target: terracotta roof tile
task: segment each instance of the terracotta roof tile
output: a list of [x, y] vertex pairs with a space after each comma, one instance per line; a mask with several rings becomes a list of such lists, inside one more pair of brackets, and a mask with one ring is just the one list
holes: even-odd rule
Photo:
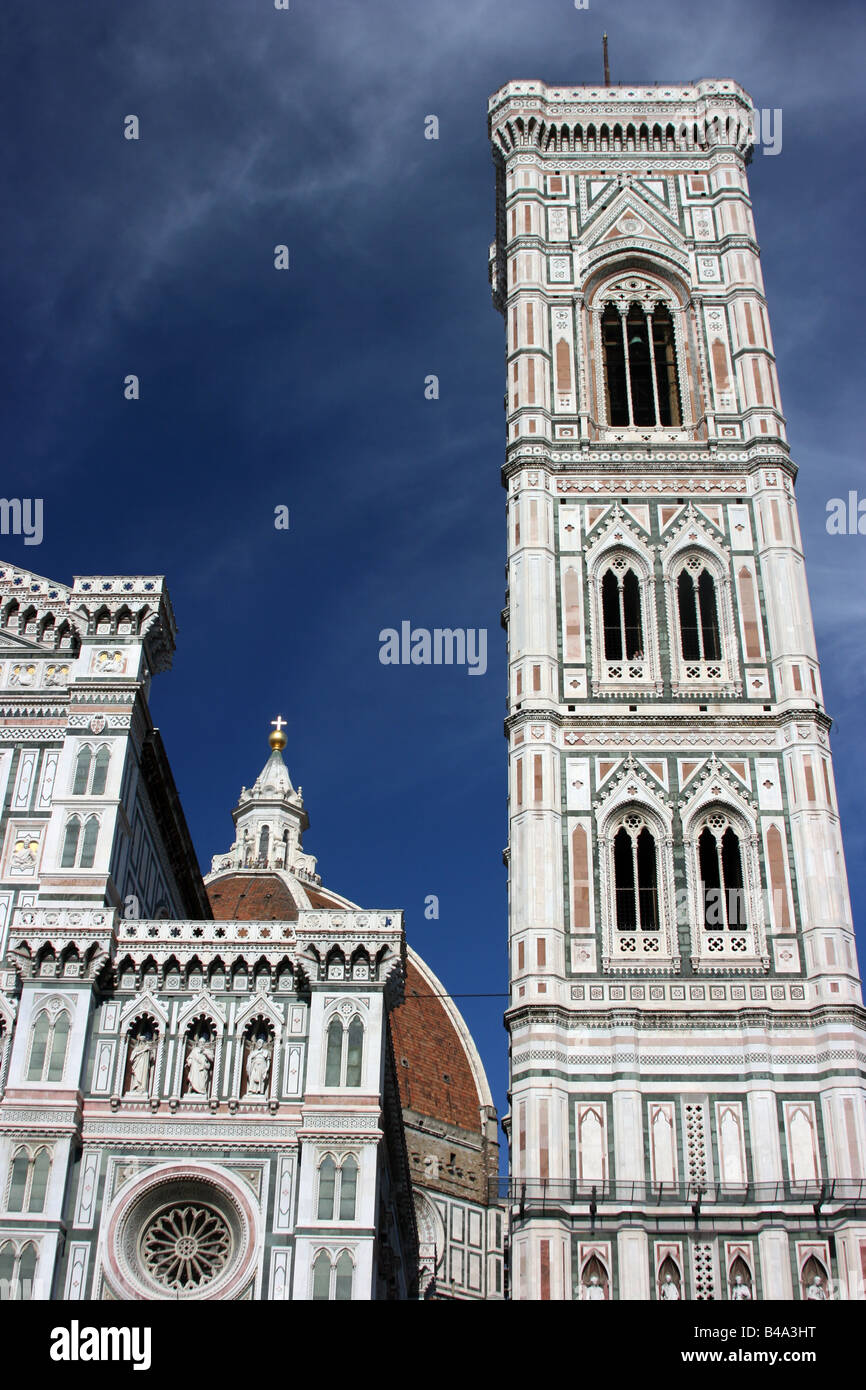
[[431, 989], [410, 960], [408, 964], [404, 1003], [391, 1014], [392, 1035], [402, 1107], [462, 1128], [478, 1131], [480, 1127], [479, 1111], [481, 1103], [473, 1073], [461, 1040], [441, 999], [431, 993]]
[[265, 873], [238, 873], [224, 876], [206, 885], [214, 918], [220, 920], [271, 920], [294, 921], [298, 920], [298, 907], [287, 886], [278, 875]]
[[338, 909], [345, 910], [345, 904], [334, 898], [325, 890], [305, 885], [305, 890], [313, 908], [320, 909], [329, 908], [333, 907]]

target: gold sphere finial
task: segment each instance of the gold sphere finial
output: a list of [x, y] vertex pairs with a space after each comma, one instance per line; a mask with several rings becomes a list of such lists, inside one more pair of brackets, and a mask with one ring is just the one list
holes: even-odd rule
[[269, 741], [271, 748], [275, 751], [284, 749], [287, 743], [287, 738], [283, 731], [286, 722], [279, 714], [276, 719], [271, 722], [273, 730], [269, 736]]

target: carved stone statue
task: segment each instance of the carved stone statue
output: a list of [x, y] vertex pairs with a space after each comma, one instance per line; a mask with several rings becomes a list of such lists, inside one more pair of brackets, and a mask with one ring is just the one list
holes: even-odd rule
[[199, 1036], [191, 1040], [186, 1061], [189, 1092], [200, 1095], [207, 1095], [213, 1063], [214, 1045], [209, 1039]]
[[249, 1050], [246, 1066], [247, 1084], [247, 1093], [254, 1095], [261, 1095], [265, 1093], [270, 1072], [271, 1062], [271, 1052], [267, 1038], [261, 1036], [254, 1041]]
[[99, 652], [97, 663], [99, 670], [103, 673], [110, 673], [123, 672], [125, 669], [125, 659], [123, 655], [120, 651], [108, 652]]
[[752, 1294], [748, 1284], [745, 1283], [741, 1274], [737, 1274], [734, 1278], [734, 1283], [731, 1290], [730, 1296], [732, 1301], [751, 1300]]
[[605, 1293], [604, 1289], [600, 1283], [598, 1275], [592, 1274], [584, 1288], [583, 1296], [584, 1300], [596, 1301], [605, 1299]]
[[824, 1300], [828, 1297], [826, 1290], [819, 1275], [816, 1275], [806, 1290], [806, 1300]]
[[17, 873], [28, 873], [34, 869], [36, 862], [36, 856], [32, 849], [28, 846], [23, 846], [19, 849], [16, 849], [11, 856], [10, 861], [10, 872]]
[[155, 1053], [155, 1040], [148, 1035], [140, 1035], [135, 1038], [130, 1050], [130, 1094], [148, 1094], [150, 1089], [151, 1071]]
[[670, 1273], [667, 1273], [660, 1287], [659, 1295], [661, 1299], [667, 1301], [680, 1299], [680, 1292]]

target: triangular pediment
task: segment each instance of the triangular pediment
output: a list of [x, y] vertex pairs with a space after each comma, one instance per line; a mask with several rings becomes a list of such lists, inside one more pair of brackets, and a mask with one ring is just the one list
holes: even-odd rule
[[678, 229], [664, 214], [657, 204], [651, 205], [634, 187], [623, 190], [595, 215], [590, 217], [582, 230], [581, 239], [587, 249], [596, 248], [601, 243], [616, 241], [657, 241], [673, 249], [681, 256], [686, 255], [686, 245]]
[[670, 829], [672, 818], [665, 792], [658, 779], [631, 755], [619, 765], [616, 772], [599, 792], [596, 802], [596, 817], [600, 826], [607, 824], [615, 813], [626, 806], [634, 804], [654, 811], [661, 823]]
[[717, 529], [715, 523], [706, 515], [694, 507], [692, 503], [688, 503], [680, 512], [675, 523], [667, 533], [663, 553], [668, 561], [679, 551], [693, 547], [702, 548], [717, 556], [721, 561], [725, 559], [723, 533], [716, 534]]
[[740, 777], [713, 753], [704, 763], [699, 775], [690, 779], [688, 789], [684, 791], [678, 804], [681, 812], [692, 820], [699, 811], [716, 802], [733, 805], [748, 816], [755, 814], [756, 807], [753, 799]]
[[121, 1010], [121, 1027], [125, 1026], [128, 1022], [143, 1013], [150, 1013], [164, 1024], [167, 1024], [169, 1015], [168, 1010], [150, 991], [143, 991], [132, 1000]]
[[278, 1034], [285, 1021], [280, 1005], [261, 992], [257, 992], [238, 1013], [235, 1022], [235, 1031], [240, 1032], [245, 1024], [251, 1019], [260, 1016], [264, 1016], [270, 1020]]
[[226, 1015], [225, 1011], [208, 990], [206, 988], [187, 1002], [181, 1009], [178, 1016], [178, 1025], [179, 1029], [191, 1018], [199, 1014], [206, 1014], [216, 1023], [218, 1032], [226, 1025]]
[[0, 659], [6, 659], [31, 655], [41, 657], [56, 654], [54, 647], [43, 647], [32, 639], [23, 637], [3, 629], [0, 633]]
[[643, 559], [649, 571], [652, 570], [653, 558], [647, 539], [643, 534], [639, 526], [625, 511], [619, 503], [615, 503], [587, 545], [585, 552], [585, 560], [591, 570], [599, 554], [618, 546], [638, 553]]

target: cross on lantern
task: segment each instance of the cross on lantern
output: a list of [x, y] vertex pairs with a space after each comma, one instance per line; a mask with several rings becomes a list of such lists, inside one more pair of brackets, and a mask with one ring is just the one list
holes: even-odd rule
[[280, 714], [274, 721], [271, 721], [271, 725], [276, 729], [278, 733], [282, 731], [282, 728], [287, 725], [287, 721], [284, 720]]

